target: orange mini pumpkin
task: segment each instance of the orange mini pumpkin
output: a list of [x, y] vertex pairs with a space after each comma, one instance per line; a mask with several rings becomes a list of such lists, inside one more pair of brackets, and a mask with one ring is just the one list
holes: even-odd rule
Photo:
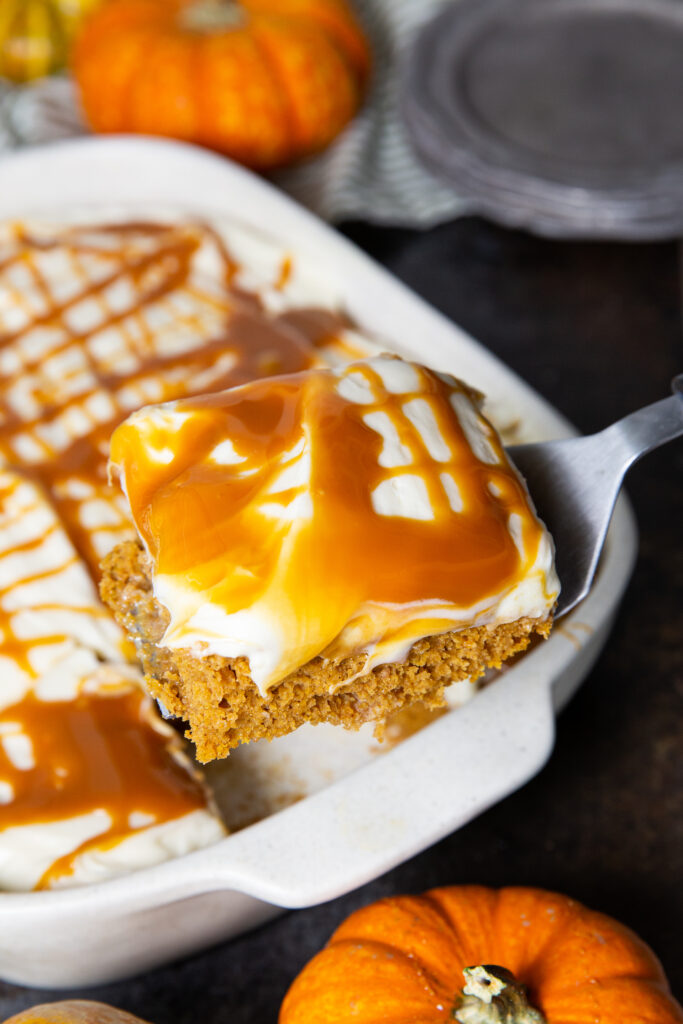
[[304, 969], [290, 988], [281, 1009], [279, 1024], [380, 1024], [431, 1024], [435, 1022], [470, 1024], [682, 1024], [683, 1011], [671, 996], [661, 966], [649, 948], [626, 927], [565, 897], [531, 888], [506, 888], [498, 891], [476, 886], [435, 889], [422, 896], [387, 898], [352, 914], [334, 933], [327, 946]]
[[360, 104], [369, 69], [368, 46], [345, 0], [111, 0], [86, 22], [71, 62], [87, 121], [98, 132], [133, 132], [169, 136], [209, 146], [255, 168], [268, 169], [316, 151], [328, 144], [352, 117]]

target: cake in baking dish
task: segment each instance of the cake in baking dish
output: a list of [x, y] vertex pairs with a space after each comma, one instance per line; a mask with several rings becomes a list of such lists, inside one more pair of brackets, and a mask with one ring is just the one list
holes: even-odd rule
[[380, 356], [333, 368], [320, 368], [252, 382], [219, 393], [142, 408], [118, 427], [111, 440], [110, 472], [124, 492], [140, 539], [118, 545], [104, 560], [101, 596], [136, 644], [150, 690], [172, 714], [186, 718], [201, 761], [219, 758], [240, 743], [283, 735], [305, 722], [331, 722], [354, 728], [419, 700], [436, 706], [450, 682], [478, 676], [526, 647], [534, 634], [548, 635], [559, 584], [553, 567], [553, 545], [493, 427], [481, 416], [479, 394], [454, 378], [390, 356]]
[[140, 406], [223, 389], [257, 378], [358, 358], [370, 348], [326, 289], [287, 248], [231, 221], [214, 220], [211, 225], [169, 215], [166, 221], [143, 221], [120, 210], [94, 224], [91, 211], [71, 212], [73, 223], [0, 222], [0, 891], [72, 886], [105, 880], [214, 843], [227, 833], [220, 814], [186, 744], [146, 693], [133, 648], [98, 598], [99, 561], [114, 545], [137, 536], [122, 494], [107, 481], [108, 442], [114, 427]]
[[17, 891], [73, 886], [111, 878], [217, 841], [226, 834], [210, 795], [176, 731], [162, 720], [144, 687], [141, 672], [126, 659], [127, 640], [98, 601], [96, 588], [55, 510], [40, 486], [21, 472], [0, 468], [0, 753], [0, 889]]

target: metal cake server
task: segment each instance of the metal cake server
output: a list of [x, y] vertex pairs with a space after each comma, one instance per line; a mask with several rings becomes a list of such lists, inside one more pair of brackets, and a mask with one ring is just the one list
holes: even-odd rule
[[683, 373], [672, 380], [673, 395], [640, 409], [593, 435], [542, 443], [513, 446], [506, 450], [525, 478], [538, 513], [553, 537], [556, 549], [556, 568], [562, 587], [555, 615], [556, 619], [574, 608], [588, 593], [594, 577], [616, 500], [626, 472], [643, 455], [683, 434]]

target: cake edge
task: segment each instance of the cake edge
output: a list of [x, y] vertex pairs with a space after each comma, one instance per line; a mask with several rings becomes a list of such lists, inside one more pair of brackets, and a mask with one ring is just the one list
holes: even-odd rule
[[459, 680], [480, 678], [488, 668], [499, 669], [504, 661], [526, 649], [534, 635], [548, 637], [552, 626], [552, 613], [544, 618], [523, 617], [510, 623], [453, 630], [416, 641], [403, 662], [382, 664], [363, 674], [365, 655], [359, 654], [334, 661], [316, 657], [262, 695], [250, 676], [247, 658], [201, 657], [187, 650], [170, 650], [158, 644], [168, 623], [168, 613], [153, 596], [150, 561], [139, 541], [126, 541], [114, 548], [102, 561], [101, 597], [135, 644], [150, 692], [171, 714], [189, 722], [187, 736], [196, 746], [198, 759], [203, 763], [225, 757], [238, 744], [285, 735], [306, 722], [313, 724], [327, 722], [355, 730], [369, 721], [380, 722], [393, 712], [418, 702], [432, 708], [444, 705], [444, 688]]

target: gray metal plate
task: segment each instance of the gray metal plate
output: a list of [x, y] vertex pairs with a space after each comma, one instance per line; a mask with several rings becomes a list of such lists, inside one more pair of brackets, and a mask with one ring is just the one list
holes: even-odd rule
[[423, 28], [409, 57], [403, 84], [403, 110], [412, 142], [423, 161], [472, 204], [472, 208], [500, 222], [559, 237], [661, 238], [683, 234], [683, 0], [459, 0]]

